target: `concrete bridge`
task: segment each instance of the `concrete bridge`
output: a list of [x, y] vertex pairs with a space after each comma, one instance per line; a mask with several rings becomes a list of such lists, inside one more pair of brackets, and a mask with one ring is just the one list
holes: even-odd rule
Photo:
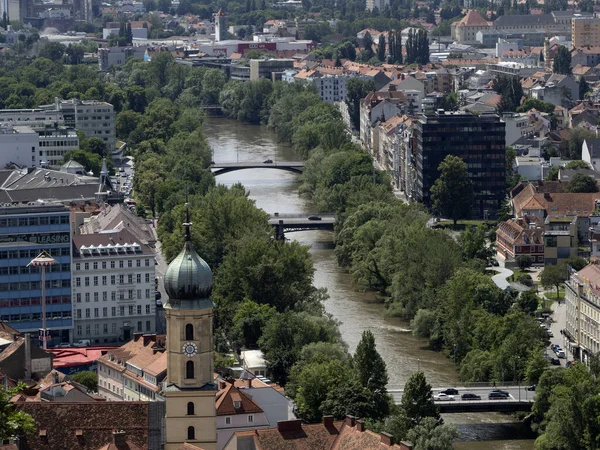
[[287, 171], [298, 174], [302, 174], [304, 167], [304, 162], [280, 162], [282, 163], [274, 162], [233, 162], [231, 163], [215, 163], [210, 166], [215, 176], [235, 171], [249, 169], [274, 169]]
[[279, 240], [285, 239], [285, 233], [309, 230], [315, 229], [334, 230], [335, 216], [333, 213], [316, 214], [290, 214], [276, 213], [270, 216], [269, 224], [275, 228], [275, 237]]
[[[494, 387], [458, 387], [459, 394], [453, 396], [455, 400], [445, 401], [435, 401], [441, 413], [487, 412], [505, 412], [530, 411], [534, 402], [535, 392], [527, 390], [526, 386], [510, 386], [497, 388], [509, 392], [509, 397], [504, 399], [489, 399], [488, 394]], [[393, 398], [395, 403], [400, 403], [404, 389], [387, 389]], [[481, 400], [462, 400], [461, 395], [465, 393], [472, 393], [480, 396]], [[432, 388], [434, 394], [446, 388]]]

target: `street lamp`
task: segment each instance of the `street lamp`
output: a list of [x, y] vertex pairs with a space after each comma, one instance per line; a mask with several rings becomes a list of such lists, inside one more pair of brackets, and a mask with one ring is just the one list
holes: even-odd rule
[[46, 326], [46, 293], [45, 276], [46, 268], [57, 263], [57, 262], [50, 254], [43, 250], [39, 255], [30, 262], [27, 266], [41, 267], [41, 274], [42, 318], [42, 326], [39, 338], [42, 342], [43, 350], [47, 349], [48, 332]]

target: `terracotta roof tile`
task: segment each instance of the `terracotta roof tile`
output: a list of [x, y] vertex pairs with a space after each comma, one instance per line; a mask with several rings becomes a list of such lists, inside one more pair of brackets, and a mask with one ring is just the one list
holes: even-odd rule
[[[264, 411], [252, 400], [250, 395], [237, 389], [234, 385], [228, 382], [225, 382], [226, 384], [225, 388], [219, 391], [216, 396], [216, 405], [217, 415], [222, 416], [228, 416], [238, 414], [259, 413]], [[235, 402], [239, 402], [239, 407], [235, 408]]]
[[276, 428], [268, 429], [259, 429], [255, 431], [255, 438], [261, 450], [330, 450], [338, 434], [343, 423], [339, 422], [330, 426], [326, 426], [322, 424], [312, 424], [308, 425], [297, 422], [297, 428], [286, 431], [280, 431]]

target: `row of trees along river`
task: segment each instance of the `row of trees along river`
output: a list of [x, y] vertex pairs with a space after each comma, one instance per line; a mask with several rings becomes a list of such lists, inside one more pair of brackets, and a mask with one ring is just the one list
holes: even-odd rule
[[[441, 353], [428, 350], [426, 341], [413, 336], [406, 321], [385, 316], [383, 307], [374, 293], [361, 291], [354, 286], [349, 275], [338, 266], [333, 250], [332, 233], [325, 231], [307, 231], [287, 234], [288, 238], [310, 246], [315, 269], [315, 286], [327, 288], [329, 296], [325, 303], [326, 311], [340, 322], [340, 331], [352, 354], [364, 330], [371, 330], [376, 339], [377, 348], [387, 365], [390, 390], [403, 388], [410, 374], [418, 370], [423, 370], [432, 386], [452, 386], [460, 384], [458, 375], [452, 362]], [[214, 153], [214, 162], [261, 161], [268, 159], [280, 162], [298, 160], [298, 156], [289, 145], [279, 142], [274, 134], [265, 126], [249, 125], [218, 117], [209, 117], [205, 122], [205, 134]], [[299, 195], [298, 190], [300, 183], [298, 176], [284, 171], [255, 169], [234, 172], [217, 177], [217, 182], [228, 185], [239, 182], [244, 185], [258, 206], [269, 213], [311, 213], [317, 210], [310, 200]], [[456, 424], [463, 441], [454, 445], [458, 449], [472, 450], [495, 449], [525, 450], [533, 448], [533, 441], [523, 428], [509, 416], [488, 413], [444, 415], [445, 422]]]

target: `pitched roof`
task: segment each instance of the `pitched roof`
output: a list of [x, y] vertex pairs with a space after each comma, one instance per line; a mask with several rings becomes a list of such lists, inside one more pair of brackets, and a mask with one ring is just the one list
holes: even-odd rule
[[591, 158], [600, 158], [600, 138], [587, 138], [583, 140], [586, 144], [590, 154]]
[[543, 234], [544, 234], [542, 222], [535, 216], [525, 216], [520, 218], [512, 219], [500, 223], [497, 232], [497, 236], [501, 236], [504, 240], [508, 241], [511, 245], [543, 245]]
[[304, 424], [299, 420], [278, 422], [278, 428], [262, 429], [255, 430], [254, 435], [254, 439], [258, 447], [262, 450], [330, 450], [339, 433], [342, 423], [338, 422], [327, 426], [321, 423], [317, 424]]
[[486, 20], [485, 20], [477, 10], [469, 10], [465, 16], [459, 21], [452, 24], [458, 26], [488, 26], [491, 24]]
[[[259, 413], [263, 411], [257, 404], [253, 402], [250, 395], [241, 391], [232, 384], [228, 382], [225, 382], [225, 387], [217, 392], [216, 397], [216, 410], [218, 416], [229, 416], [238, 414]], [[238, 408], [235, 407], [235, 403], [239, 404]]]
[[147, 448], [148, 442], [150, 415], [151, 405], [147, 402], [28, 402], [19, 404], [18, 407], [33, 417], [37, 430], [46, 430], [45, 437], [40, 436], [39, 432], [27, 436], [26, 448], [36, 449], [93, 450], [99, 449], [113, 441], [113, 429], [125, 431], [130, 441], [141, 448]]

